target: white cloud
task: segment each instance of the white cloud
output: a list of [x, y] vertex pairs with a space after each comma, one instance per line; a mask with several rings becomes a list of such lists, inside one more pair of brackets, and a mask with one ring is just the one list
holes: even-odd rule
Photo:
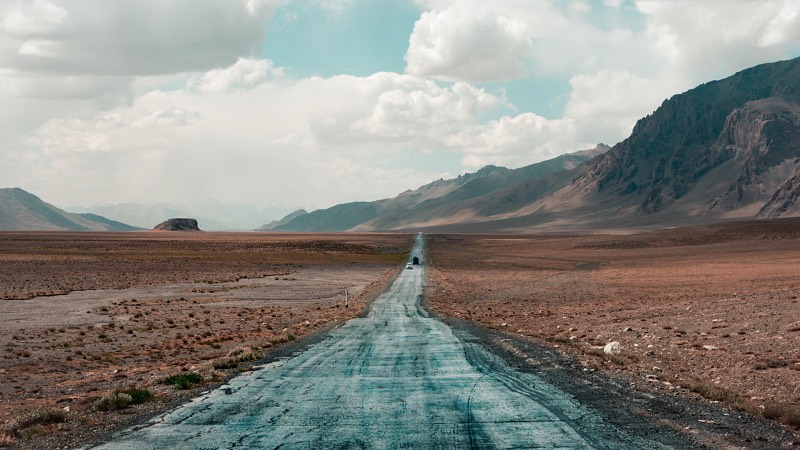
[[572, 123], [565, 119], [550, 120], [532, 113], [524, 113], [514, 116], [506, 116], [472, 128], [449, 138], [448, 142], [452, 148], [462, 149], [464, 154], [463, 165], [470, 169], [477, 169], [488, 164], [502, 165], [516, 167], [556, 156], [565, 152], [564, 148], [571, 148], [574, 143], [570, 142]]
[[261, 59], [241, 58], [233, 65], [226, 68], [212, 70], [201, 75], [191, 78], [188, 87], [197, 91], [209, 93], [251, 89], [255, 87], [269, 79], [275, 79], [283, 76], [283, 68], [275, 67], [272, 61]]
[[228, 65], [258, 49], [264, 37], [265, 23], [284, 0], [225, 2], [213, 0], [122, 0], [107, 2], [86, 2], [82, 0], [62, 0], [57, 2], [12, 0], [3, 3], [0, 9], [0, 67], [45, 74], [122, 75], [141, 75], [203, 70]]
[[568, 5], [569, 10], [575, 13], [582, 14], [590, 13], [593, 9], [587, 0], [572, 0]]
[[7, 0], [0, 8], [0, 32], [12, 37], [25, 39], [55, 33], [67, 21], [70, 15], [67, 9], [45, 0], [36, 0], [32, 1], [22, 0]]
[[[380, 73], [365, 77], [343, 76], [297, 80], [264, 80], [246, 89], [203, 89], [197, 89], [201, 80], [232, 79], [221, 74], [241, 74], [241, 61], [229, 67], [190, 77], [185, 89], [167, 91], [155, 90], [134, 96], [128, 105], [109, 108], [90, 117], [50, 120], [27, 136], [25, 150], [35, 162], [37, 178], [28, 180], [47, 186], [51, 183], [41, 178], [73, 173], [90, 173], [102, 164], [115, 168], [103, 179], [104, 189], [97, 189], [89, 181], [61, 176], [66, 187], [46, 194], [56, 202], [69, 195], [79, 196], [85, 204], [158, 199], [184, 203], [208, 197], [229, 198], [258, 203], [280, 196], [281, 202], [298, 205], [325, 206], [342, 201], [385, 197], [440, 177], [443, 173], [395, 167], [412, 152], [433, 152], [448, 148], [444, 142], [463, 127], [479, 126], [479, 115], [503, 105], [503, 99], [461, 82], [446, 88], [434, 82], [409, 75]], [[271, 62], [247, 61], [246, 66], [275, 68]], [[14, 171], [14, 164], [1, 170]]]
[[577, 142], [603, 142], [613, 144], [629, 136], [637, 120], [652, 111], [667, 98], [685, 88], [681, 81], [647, 78], [625, 70], [603, 70], [577, 75], [570, 80], [572, 91], [563, 116], [574, 123], [573, 136]]
[[352, 6], [354, 0], [315, 0], [319, 7], [330, 12], [335, 13], [340, 13]]
[[800, 5], [794, 0], [779, 0], [755, 2], [747, 1], [723, 1], [715, 0], [699, 2], [685, 0], [668, 2], [641, 0], [636, 2], [636, 7], [647, 19], [646, 39], [652, 43], [653, 49], [666, 59], [664, 66], [671, 76], [681, 76], [695, 83], [729, 75], [736, 71], [761, 63], [787, 58], [800, 44]]
[[526, 74], [525, 58], [530, 52], [531, 44], [525, 23], [501, 14], [484, 3], [470, 0], [462, 0], [443, 10], [425, 11], [415, 25], [405, 59], [407, 63], [406, 72], [414, 75], [429, 76], [444, 80], [473, 81], [488, 81], [518, 78]]

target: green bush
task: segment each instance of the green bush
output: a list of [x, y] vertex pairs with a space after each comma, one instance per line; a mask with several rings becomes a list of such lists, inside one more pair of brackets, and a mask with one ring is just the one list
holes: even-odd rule
[[186, 373], [174, 375], [168, 377], [162, 380], [162, 384], [169, 385], [174, 385], [177, 389], [181, 390], [185, 390], [191, 388], [195, 384], [203, 382], [204, 378], [201, 374], [192, 372], [193, 373]]
[[99, 411], [105, 411], [120, 410], [125, 408], [132, 403], [132, 397], [128, 394], [118, 392], [104, 397], [95, 402], [94, 408]]
[[118, 391], [113, 394], [104, 397], [95, 402], [94, 408], [99, 411], [107, 411], [120, 410], [126, 408], [131, 405], [136, 405], [144, 403], [153, 399], [154, 395], [149, 390], [132, 387], [122, 391]]
[[153, 393], [146, 389], [131, 387], [121, 392], [128, 395], [131, 397], [131, 404], [134, 405], [142, 404], [155, 398]]

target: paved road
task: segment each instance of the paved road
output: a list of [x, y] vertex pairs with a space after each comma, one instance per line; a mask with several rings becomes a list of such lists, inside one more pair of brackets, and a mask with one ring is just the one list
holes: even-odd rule
[[[118, 449], [167, 448], [205, 449], [263, 448], [267, 449], [392, 448], [436, 449], [441, 448], [547, 448], [570, 449], [607, 448], [661, 448], [656, 444], [636, 439], [606, 424], [562, 392], [531, 375], [516, 372], [475, 343], [461, 341], [445, 324], [429, 317], [417, 302], [423, 292], [424, 265], [403, 271], [388, 292], [375, 301], [367, 318], [353, 320], [331, 332], [328, 338], [300, 354], [235, 378], [229, 383], [143, 426], [123, 432], [99, 448]], [[422, 255], [423, 238], [418, 236], [413, 254]]]

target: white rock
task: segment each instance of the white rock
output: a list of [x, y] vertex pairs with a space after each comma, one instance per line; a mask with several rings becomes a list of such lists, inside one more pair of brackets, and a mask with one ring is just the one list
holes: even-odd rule
[[712, 345], [705, 345], [702, 347], [706, 350], [711, 350], [709, 351], [717, 350], [717, 347]]
[[604, 350], [603, 348], [604, 353], [609, 354], [619, 354], [622, 352], [622, 348], [620, 343], [616, 341], [614, 341], [605, 345]]

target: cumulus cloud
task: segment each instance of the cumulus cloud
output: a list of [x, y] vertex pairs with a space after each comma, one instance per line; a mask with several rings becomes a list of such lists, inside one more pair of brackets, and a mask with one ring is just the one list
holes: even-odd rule
[[525, 58], [532, 49], [526, 23], [501, 14], [484, 3], [467, 0], [458, 2], [444, 10], [424, 12], [415, 24], [405, 59], [407, 63], [406, 72], [414, 75], [429, 76], [444, 80], [473, 81], [491, 81], [517, 78], [526, 74]]
[[[128, 105], [114, 107], [81, 119], [53, 119], [38, 127], [26, 140], [26, 150], [39, 164], [38, 174], [85, 173], [101, 162], [118, 168], [113, 180], [125, 186], [126, 200], [138, 200], [131, 195], [152, 196], [174, 201], [219, 196], [225, 191], [242, 201], [259, 201], [271, 193], [291, 204], [308, 205], [308, 192], [316, 192], [312, 205], [322, 206], [366, 196], [388, 196], [447, 174], [407, 168], [393, 168], [392, 162], [406, 159], [409, 152], [434, 152], [447, 148], [445, 140], [462, 128], [478, 125], [481, 114], [503, 105], [503, 99], [461, 82], [447, 88], [415, 76], [382, 72], [365, 77], [345, 76], [292, 80], [267, 78], [245, 88], [200, 89], [202, 80], [231, 79], [241, 81], [240, 76], [228, 77], [220, 74], [240, 74], [245, 67], [275, 68], [270, 61], [240, 61], [229, 67], [189, 78], [183, 90], [153, 90], [133, 97]], [[120, 188], [91, 189], [86, 183], [80, 196], [96, 203], [113, 202]], [[170, 187], [176, 180], [193, 180], [191, 189]]]
[[257, 49], [264, 37], [264, 24], [284, 0], [249, 0], [245, 2], [222, 2], [214, 0], [177, 0], [166, 2], [155, 0], [124, 0], [109, 2], [87, 2], [80, 0], [47, 1], [9, 0], [0, 5], [0, 42], [0, 67], [35, 73], [101, 75], [141, 75], [203, 70], [228, 65]]
[[8, 0], [0, 9], [0, 31], [9, 36], [24, 39], [53, 34], [68, 20], [70, 15], [67, 9], [52, 2], [45, 0], [24, 1], [20, 0]]
[[366, 78], [364, 82], [376, 85], [369, 90], [377, 94], [371, 101], [371, 107], [365, 110], [350, 124], [339, 123], [337, 138], [379, 141], [390, 140], [414, 141], [429, 147], [440, 141], [442, 136], [453, 132], [464, 125], [473, 123], [479, 114], [497, 107], [503, 103], [501, 99], [485, 91], [463, 83], [456, 83], [450, 88], [442, 87], [431, 81], [423, 80], [412, 76], [389, 73], [379, 73]]
[[572, 123], [566, 119], [550, 120], [532, 113], [524, 113], [514, 116], [507, 116], [465, 130], [448, 138], [448, 143], [452, 148], [459, 149], [464, 153], [463, 162], [464, 166], [473, 170], [489, 164], [503, 165], [514, 167], [538, 161], [564, 153], [564, 148], [571, 148], [575, 142], [570, 142]]
[[724, 76], [753, 65], [789, 57], [792, 49], [796, 50], [800, 44], [800, 4], [792, 0], [779, 0], [756, 2], [745, 1], [733, 2], [716, 0], [699, 2], [685, 0], [669, 2], [641, 0], [636, 3], [637, 9], [646, 16], [647, 24], [644, 36], [651, 44], [654, 51], [666, 60], [663, 67], [674, 76], [681, 76], [695, 81]]
[[275, 79], [283, 76], [283, 68], [275, 67], [272, 61], [263, 59], [241, 58], [233, 65], [225, 68], [212, 70], [190, 79], [188, 87], [197, 91], [209, 93], [251, 89], [255, 87], [269, 79]]
[[638, 119], [651, 112], [664, 100], [683, 88], [682, 81], [649, 78], [624, 70], [612, 70], [604, 69], [595, 72], [576, 75], [570, 80], [571, 94], [563, 115], [573, 123], [572, 135], [576, 142], [602, 142], [616, 143], [627, 137]]

